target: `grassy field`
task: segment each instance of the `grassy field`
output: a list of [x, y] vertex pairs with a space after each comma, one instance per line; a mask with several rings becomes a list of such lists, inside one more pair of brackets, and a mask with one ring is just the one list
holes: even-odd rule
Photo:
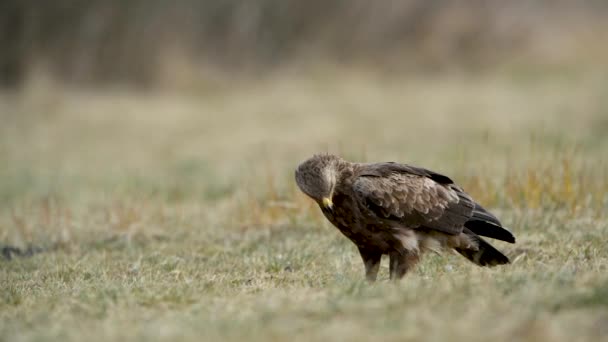
[[[127, 89], [74, 89], [40, 81], [28, 86], [21, 95], [0, 94], [0, 244], [36, 251], [32, 256], [0, 258], [0, 341], [60, 340], [65, 341], [150, 340], [340, 340], [595, 341], [608, 339], [608, 74], [599, 72], [499, 72], [475, 77], [456, 74], [391, 78], [361, 72], [296, 74], [245, 82], [217, 81], [192, 85], [180, 91], [139, 92]], [[517, 245], [495, 244], [514, 260], [511, 266], [488, 269], [478, 268], [456, 254], [430, 255], [399, 284], [390, 283], [385, 259], [379, 281], [372, 285], [363, 282], [363, 268], [355, 248], [321, 217], [319, 210], [294, 187], [293, 171], [298, 162], [318, 151], [331, 151], [358, 161], [400, 161], [420, 165], [449, 175], [492, 211], [518, 236]]]

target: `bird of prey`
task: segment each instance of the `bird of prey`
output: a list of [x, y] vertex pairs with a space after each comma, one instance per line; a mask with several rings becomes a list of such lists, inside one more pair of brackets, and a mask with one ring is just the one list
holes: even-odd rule
[[424, 252], [451, 248], [478, 266], [492, 266], [510, 263], [509, 259], [479, 236], [515, 243], [515, 238], [511, 232], [502, 226], [499, 220], [476, 202], [447, 176], [422, 168], [393, 162], [375, 163], [353, 163], [331, 154], [317, 154], [301, 163], [295, 171], [295, 178], [298, 186], [304, 193], [317, 202], [326, 218], [357, 246], [364, 263], [366, 280], [376, 281], [382, 255], [389, 255], [390, 279], [400, 279], [417, 263]]

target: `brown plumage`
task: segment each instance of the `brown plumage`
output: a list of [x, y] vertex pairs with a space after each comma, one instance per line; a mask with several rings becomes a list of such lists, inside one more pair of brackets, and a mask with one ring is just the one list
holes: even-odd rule
[[417, 262], [424, 251], [437, 251], [443, 248], [453, 249], [479, 266], [491, 266], [509, 263], [509, 259], [484, 240], [479, 235], [514, 243], [516, 238], [494, 216], [477, 203], [448, 177], [425, 169], [398, 163], [352, 163], [330, 154], [316, 155], [300, 164], [295, 171], [296, 182], [301, 190], [318, 203], [325, 217], [357, 246], [365, 266], [366, 278], [371, 281], [376, 279], [382, 254], [390, 255], [390, 279], [401, 279]]

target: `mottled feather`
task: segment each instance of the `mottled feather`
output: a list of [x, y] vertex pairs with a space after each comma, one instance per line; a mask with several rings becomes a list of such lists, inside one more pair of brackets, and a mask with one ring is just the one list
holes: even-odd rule
[[364, 165], [353, 185], [353, 189], [359, 200], [361, 210], [367, 211], [380, 218], [389, 219], [402, 227], [431, 229], [454, 235], [462, 233], [463, 224], [471, 218], [475, 204], [470, 197], [454, 184], [447, 177], [436, 174], [444, 182], [440, 183], [432, 179], [432, 175], [427, 172], [418, 172], [425, 169], [417, 169], [413, 172], [411, 167], [392, 163]]

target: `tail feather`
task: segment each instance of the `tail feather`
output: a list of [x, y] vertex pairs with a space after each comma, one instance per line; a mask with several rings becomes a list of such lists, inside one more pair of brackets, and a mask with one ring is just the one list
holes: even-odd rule
[[465, 228], [464, 233], [468, 235], [470, 239], [477, 243], [478, 247], [477, 249], [471, 249], [455, 248], [456, 251], [472, 262], [480, 266], [490, 266], [488, 267], [510, 263], [508, 257], [503, 254], [487, 242], [470, 230]]

